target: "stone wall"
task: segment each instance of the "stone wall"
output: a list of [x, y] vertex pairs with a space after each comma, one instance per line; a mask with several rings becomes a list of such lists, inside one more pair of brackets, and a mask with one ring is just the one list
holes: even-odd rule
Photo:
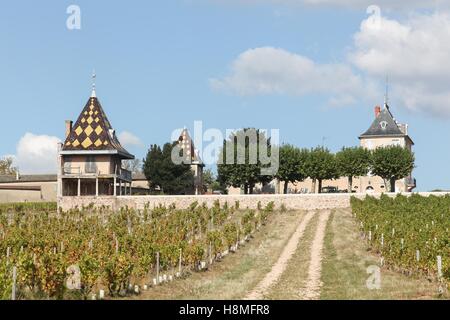
[[[259, 201], [263, 207], [272, 200], [275, 204], [275, 208], [279, 208], [283, 203], [287, 209], [306, 210], [342, 208], [350, 208], [350, 194], [302, 194], [282, 195], [277, 194], [273, 195], [213, 195], [191, 196], [132, 196], [110, 197], [68, 197], [60, 198], [58, 202], [59, 207], [65, 210], [86, 207], [92, 204], [96, 207], [100, 207], [104, 206], [116, 210], [125, 207], [137, 209], [143, 209], [146, 205], [150, 208], [160, 205], [168, 206], [174, 203], [177, 208], [186, 208], [196, 200], [201, 204], [206, 203], [208, 207], [212, 206], [215, 200], [219, 200], [221, 204], [228, 202], [229, 205], [233, 205], [238, 200], [240, 204], [240, 208], [247, 208], [256, 209]], [[352, 194], [359, 198], [364, 198], [367, 194]], [[444, 195], [447, 193], [432, 193], [435, 195]], [[431, 193], [420, 193], [422, 195], [427, 196]], [[392, 197], [396, 194], [388, 194]], [[404, 195], [411, 195], [409, 193]]]

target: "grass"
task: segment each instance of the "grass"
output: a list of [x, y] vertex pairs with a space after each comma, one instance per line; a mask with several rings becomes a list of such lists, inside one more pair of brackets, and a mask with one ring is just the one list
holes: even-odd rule
[[[380, 299], [449, 299], [448, 293], [445, 297], [438, 296], [438, 285], [420, 277], [409, 277], [381, 267], [381, 287], [377, 290], [369, 290], [365, 284], [368, 278], [367, 267], [379, 265], [380, 258], [367, 251], [366, 244], [360, 237], [358, 227], [349, 209], [335, 209], [327, 224], [323, 255], [321, 299], [329, 300]], [[251, 292], [270, 270], [277, 260], [305, 213], [297, 211], [289, 211], [285, 213], [275, 212], [250, 242], [245, 244], [237, 253], [228, 255], [223, 261], [213, 264], [207, 272], [194, 272], [187, 277], [164, 285], [149, 289], [138, 296], [128, 297], [135, 299], [204, 299], [208, 300], [223, 299], [241, 299]], [[265, 299], [299, 299], [301, 290], [305, 284], [308, 274], [311, 244], [315, 234], [319, 215], [315, 215], [309, 223], [295, 253], [291, 259], [284, 273], [279, 280], [268, 292]]]
[[254, 234], [254, 238], [235, 253], [225, 257], [222, 262], [217, 262], [211, 266], [208, 271], [190, 274], [186, 279], [182, 279], [160, 286], [152, 288], [133, 298], [138, 299], [204, 299], [208, 300], [223, 299], [241, 299], [258, 284], [269, 271], [278, 258], [285, 245], [295, 230], [304, 213], [297, 211], [289, 211], [284, 213], [276, 212], [270, 216], [267, 224]]
[[366, 272], [368, 267], [373, 265], [380, 266], [380, 258], [368, 252], [365, 242], [360, 236], [357, 226], [349, 210], [335, 210], [327, 226], [327, 232], [325, 240], [322, 276], [323, 286], [320, 299], [387, 299], [391, 300], [412, 299], [432, 299], [441, 298], [438, 294], [438, 285], [420, 277], [413, 276], [409, 277], [386, 269], [381, 267], [381, 285], [379, 290], [369, 290], [366, 285], [366, 281], [370, 275]]
[[316, 214], [309, 223], [295, 253], [290, 260], [288, 266], [278, 282], [269, 292], [266, 298], [272, 300], [295, 300], [300, 298], [300, 290], [304, 287], [308, 277], [308, 270], [310, 262], [311, 247], [319, 219], [319, 214]]

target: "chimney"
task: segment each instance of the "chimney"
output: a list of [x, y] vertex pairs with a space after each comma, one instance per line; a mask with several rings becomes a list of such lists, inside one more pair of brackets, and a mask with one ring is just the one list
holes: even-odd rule
[[72, 128], [73, 122], [70, 120], [66, 120], [65, 123], [66, 123], [66, 127], [65, 138], [67, 138], [72, 130]]
[[380, 106], [376, 106], [375, 109], [375, 117], [378, 118], [378, 116], [379, 116], [381, 112], [381, 108]]

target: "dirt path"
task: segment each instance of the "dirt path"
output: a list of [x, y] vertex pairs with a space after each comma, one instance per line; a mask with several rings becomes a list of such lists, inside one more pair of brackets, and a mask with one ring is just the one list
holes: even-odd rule
[[254, 290], [249, 293], [245, 298], [247, 300], [259, 300], [263, 299], [265, 295], [272, 285], [276, 283], [281, 276], [285, 270], [287, 266], [289, 261], [296, 251], [299, 243], [301, 239], [310, 220], [311, 220], [315, 213], [314, 211], [309, 211], [299, 224], [296, 230], [289, 240], [277, 261], [273, 266], [271, 270], [257, 286]]
[[320, 289], [322, 285], [321, 278], [322, 262], [324, 242], [326, 231], [326, 226], [331, 214], [331, 210], [327, 210], [321, 212], [315, 236], [311, 247], [310, 258], [310, 263], [308, 271], [308, 278], [306, 282], [305, 287], [301, 289], [300, 294], [301, 299], [306, 300], [314, 300], [320, 298]]
[[290, 211], [283, 213], [277, 212], [269, 216], [267, 223], [261, 227], [260, 231], [253, 234], [251, 241], [241, 246], [237, 252], [228, 255], [222, 260], [215, 263], [205, 272], [196, 272], [188, 273], [186, 278], [177, 280], [157, 287], [151, 287], [146, 291], [142, 291], [141, 295], [132, 297], [133, 299], [154, 300], [180, 300], [184, 299], [195, 300], [230, 300], [241, 300], [261, 281], [275, 263], [299, 224], [307, 213], [303, 211]]

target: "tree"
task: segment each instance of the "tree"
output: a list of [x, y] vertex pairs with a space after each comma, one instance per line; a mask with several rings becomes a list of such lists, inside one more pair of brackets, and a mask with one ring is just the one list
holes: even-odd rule
[[274, 176], [280, 181], [284, 182], [283, 191], [284, 194], [287, 194], [288, 188], [288, 183], [294, 183], [298, 181], [302, 181], [306, 178], [305, 174], [305, 170], [304, 166], [308, 157], [308, 150], [304, 149], [300, 150], [300, 149], [294, 146], [288, 144], [280, 147], [279, 152], [279, 168], [278, 173]]
[[130, 171], [133, 173], [142, 173], [142, 162], [141, 160], [136, 158], [136, 159], [124, 161], [124, 167], [125, 169]]
[[335, 156], [327, 149], [322, 147], [318, 147], [310, 151], [305, 163], [305, 175], [309, 176], [313, 180], [314, 184], [314, 193], [315, 191], [315, 182], [317, 181], [319, 185], [318, 192], [321, 193], [322, 191], [322, 184], [323, 180], [334, 179], [338, 177], [338, 174], [336, 165]]
[[[223, 141], [223, 146], [219, 154], [218, 173], [218, 180], [220, 184], [228, 186], [239, 187], [243, 187], [245, 194], [252, 194], [255, 186], [258, 182], [264, 184], [270, 182], [274, 176], [263, 175], [261, 170], [269, 166], [262, 163], [261, 155], [263, 150], [261, 148], [267, 148], [267, 157], [271, 152], [271, 146], [270, 139], [267, 139], [264, 133], [256, 129], [248, 128], [232, 133], [228, 139]], [[229, 152], [229, 157], [226, 156]]]
[[410, 175], [415, 166], [415, 158], [412, 152], [400, 146], [388, 146], [386, 147], [379, 147], [372, 152], [372, 160], [371, 162], [372, 174], [383, 178], [387, 190], [388, 188], [388, 182], [390, 186], [390, 192], [395, 192], [395, 182]]
[[216, 191], [220, 191], [224, 194], [227, 194], [226, 185], [220, 183], [217, 178], [215, 174], [213, 173], [211, 169], [208, 169], [203, 172], [203, 188], [205, 192], [212, 191], [212, 192]]
[[207, 191], [211, 189], [213, 185], [216, 180], [215, 176], [211, 169], [206, 169], [203, 173], [203, 187], [204, 191]]
[[175, 164], [172, 160], [172, 150], [177, 144], [177, 142], [173, 143], [166, 143], [162, 149], [157, 145], [152, 145], [147, 154], [143, 167], [145, 176], [149, 182], [149, 186], [152, 190], [156, 190], [158, 188], [165, 194], [184, 194], [188, 190], [192, 190], [194, 186], [194, 177], [190, 164]]
[[336, 162], [340, 176], [344, 176], [348, 178], [348, 192], [351, 193], [353, 189], [353, 178], [355, 177], [366, 176], [369, 172], [371, 157], [370, 151], [364, 148], [360, 147], [355, 147], [351, 148], [344, 148], [336, 154]]
[[0, 174], [3, 175], [12, 175], [16, 174], [17, 170], [17, 168], [13, 166], [13, 163], [14, 161], [12, 157], [5, 157], [0, 159]]

